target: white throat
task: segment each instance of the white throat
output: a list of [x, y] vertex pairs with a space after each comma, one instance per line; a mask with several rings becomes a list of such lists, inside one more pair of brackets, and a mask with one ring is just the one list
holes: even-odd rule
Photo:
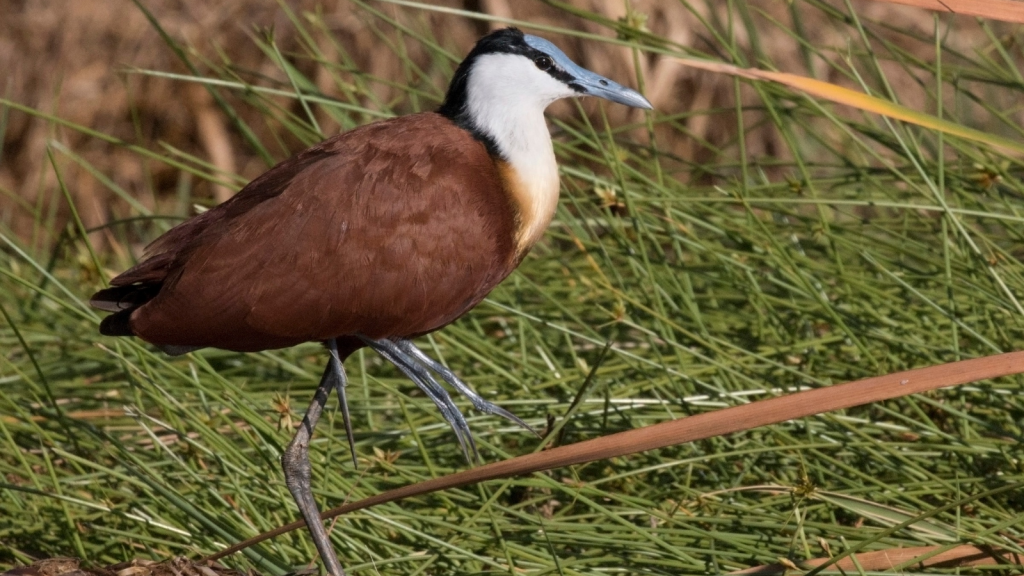
[[570, 88], [539, 69], [526, 57], [510, 54], [489, 54], [479, 57], [469, 75], [467, 86], [467, 109], [476, 127], [494, 140], [501, 155], [511, 168], [503, 175], [509, 183], [509, 190], [519, 207], [521, 219], [516, 243], [521, 250], [527, 249], [538, 240], [552, 219], [557, 204], [559, 188], [558, 172], [549, 131], [543, 113], [544, 109], [556, 99], [576, 95]]

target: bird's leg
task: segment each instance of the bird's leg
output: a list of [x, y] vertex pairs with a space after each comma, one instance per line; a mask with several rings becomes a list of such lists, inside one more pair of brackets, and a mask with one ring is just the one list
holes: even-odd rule
[[432, 400], [441, 412], [443, 417], [452, 427], [462, 450], [468, 461], [473, 462], [473, 456], [479, 457], [473, 438], [464, 417], [455, 405], [446, 391], [434, 379], [427, 370], [414, 359], [409, 356], [392, 341], [387, 339], [372, 340], [364, 337], [360, 337], [364, 342], [401, 370], [408, 377]]
[[287, 487], [293, 496], [306, 523], [321, 558], [330, 576], [346, 576], [329, 540], [311, 491], [311, 467], [308, 456], [309, 443], [314, 429], [326, 403], [332, 386], [338, 386], [337, 379], [338, 375], [332, 365], [337, 351], [335, 347], [312, 401], [295, 436], [286, 448], [281, 458]]
[[[350, 450], [353, 466], [358, 468], [353, 432], [346, 392], [347, 388], [347, 377], [338, 353], [337, 344], [335, 339], [331, 339], [327, 341], [327, 346], [329, 353], [329, 359], [327, 368], [332, 374], [339, 402]], [[324, 377], [328, 377], [326, 371]]]
[[483, 413], [502, 416], [540, 437], [537, 431], [511, 412], [484, 399], [464, 382], [449, 368], [431, 358], [414, 345], [411, 340], [395, 340], [396, 345], [408, 355], [435, 372], [444, 380], [455, 388], [472, 403], [475, 408]]

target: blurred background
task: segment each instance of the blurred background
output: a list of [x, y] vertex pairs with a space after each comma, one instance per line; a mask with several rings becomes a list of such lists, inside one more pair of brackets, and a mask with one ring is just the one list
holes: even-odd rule
[[[257, 84], [286, 90], [292, 86], [279, 61], [259, 48], [257, 40], [271, 34], [284, 60], [313, 82], [316, 93], [391, 115], [436, 107], [455, 63], [481, 35], [503, 23], [387, 3], [366, 5], [342, 0], [290, 0], [280, 3], [249, 0], [146, 0], [142, 3], [164, 32], [187, 53], [188, 66], [163, 39], [144, 12], [125, 0], [10, 0], [0, 4], [0, 58], [4, 97], [125, 142], [153, 142], [209, 163], [229, 180], [224, 186], [201, 179], [184, 183], [179, 169], [164, 163], [139, 161], [133, 151], [39, 119], [5, 110], [0, 178], [0, 220], [22, 237], [30, 236], [38, 214], [52, 214], [50, 232], [60, 229], [68, 215], [44, 150], [54, 137], [93, 168], [69, 165], [64, 177], [85, 225], [92, 230], [129, 212], [96, 176], [98, 172], [156, 212], [184, 214], [190, 209], [185, 197], [223, 201], [241, 185], [306, 144], [264, 117], [263, 109], [238, 105], [238, 91], [220, 90], [257, 141], [279, 140], [266, 157], [259, 154], [202, 84], [139, 72], [143, 70], [180, 74], [226, 74]], [[673, 116], [672, 125], [654, 125], [658, 148], [678, 160], [670, 175], [686, 183], [713, 184], [722, 173], [699, 169], [737, 151], [733, 79], [680, 66], [673, 59], [554, 32], [546, 34], [583, 66], [634, 85], [642, 78], [644, 91], [659, 113]], [[454, 10], [528, 22], [542, 28], [552, 26], [608, 38], [629, 37], [631, 28], [684, 52], [733, 59], [742, 55], [726, 55], [707, 24], [729, 20], [730, 3], [706, 2], [572, 0], [565, 3], [499, 0], [433, 2]], [[857, 57], [849, 43], [849, 29], [832, 11], [789, 2], [749, 2], [749, 26], [735, 26], [731, 42], [751, 55], [750, 65], [769, 62], [773, 68], [850, 86], [858, 82], [800, 44], [826, 48], [838, 59]], [[883, 2], [856, 0], [849, 4], [864, 19], [885, 24], [870, 32], [885, 48], [918, 60], [931, 60], [935, 47], [917, 40], [934, 32], [931, 12]], [[754, 89], [740, 88], [748, 125], [744, 140], [747, 153], [775, 178], [783, 174], [772, 165], [793, 159], [777, 130], [766, 123]], [[928, 100], [920, 73], [898, 61], [882, 59], [877, 63], [889, 90], [910, 108], [921, 109]], [[990, 30], [964, 24], [944, 31], [943, 45], [954, 52], [969, 51], [1010, 27], [994, 22]], [[414, 38], [397, 32], [391, 21], [431, 35], [453, 60], [440, 62]], [[355, 113], [344, 127], [323, 108], [314, 113], [324, 136], [373, 118]], [[614, 125], [640, 118], [635, 111], [610, 106], [606, 112]], [[302, 112], [299, 101], [279, 96], [273, 102], [293, 113]], [[562, 118], [575, 114], [573, 103], [560, 102], [550, 112]], [[293, 17], [313, 24], [301, 35], [290, 21]], [[110, 237], [99, 233], [92, 240], [105, 247]], [[632, 137], [647, 142], [647, 130], [635, 130]], [[1006, 112], [1019, 120], [1021, 112], [1012, 106]], [[597, 103], [583, 101], [583, 107], [593, 113]], [[946, 22], [970, 22], [961, 16]]]

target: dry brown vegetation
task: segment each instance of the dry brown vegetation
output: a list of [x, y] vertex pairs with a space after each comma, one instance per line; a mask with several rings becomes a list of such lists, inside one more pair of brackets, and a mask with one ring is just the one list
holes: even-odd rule
[[[166, 145], [207, 160], [224, 173], [250, 179], [268, 167], [229, 124], [207, 90], [199, 85], [133, 73], [131, 69], [188, 72], [140, 10], [127, 0], [26, 0], [0, 3], [0, 70], [6, 70], [4, 90], [8, 98], [120, 139], [150, 146]], [[183, 184], [178, 170], [158, 162], [141, 163], [133, 152], [16, 112], [9, 115], [0, 164], [0, 218], [25, 238], [37, 213], [66, 210], [45, 150], [50, 139], [57, 139], [150, 208], [183, 213], [189, 206], [169, 204]], [[229, 62], [266, 84], [288, 86], [280, 69], [255, 46], [254, 36], [271, 28], [283, 54], [301, 55], [300, 39], [278, 3], [249, 1], [145, 0], [144, 4], [172, 37], [191, 49], [194, 61]], [[679, 114], [683, 129], [659, 130], [658, 145], [684, 160], [676, 176], [684, 180], [691, 177], [685, 165], [712, 160], [716, 147], [729, 147], [735, 135], [733, 80], [681, 67], [665, 57], [648, 56], [637, 59], [646, 94], [662, 114]], [[407, 77], [391, 50], [381, 49], [378, 34], [395, 35], [358, 5], [342, 0], [295, 0], [287, 3], [296, 13], [319, 11], [358, 69], [376, 78], [401, 82]], [[714, 43], [702, 36], [698, 18], [724, 18], [724, 3], [694, 3], [695, 13], [683, 2], [636, 1], [629, 16], [624, 2], [572, 0], [571, 6], [599, 13], [610, 20], [644, 18], [647, 29], [684, 47], [706, 52]], [[847, 84], [821, 60], [805, 60], [791, 37], [770, 21], [793, 22], [788, 2], [755, 2], [752, 13], [765, 22], [759, 40], [767, 60], [780, 69]], [[501, 0], [446, 2], [449, 7], [478, 11], [494, 16], [611, 35], [607, 28], [542, 3]], [[426, 24], [453, 54], [461, 54], [494, 23], [379, 4], [380, 10], [408, 24]], [[92, 229], [128, 212], [95, 176], [69, 162], [64, 175], [86, 226]], [[633, 53], [625, 48], [568, 38], [555, 38], [573, 58], [600, 73], [617, 78], [636, 78]], [[896, 30], [917, 32], [924, 38], [931, 33], [932, 19], [920, 9], [861, 1], [855, 5], [862, 18], [885, 22]], [[802, 23], [806, 36], [818, 46], [833, 46], [840, 58], [847, 41], [819, 11], [808, 11]], [[916, 80], [894, 62], [884, 70], [895, 92], [911, 107], [924, 106], [926, 98]], [[776, 130], [768, 125], [747, 134], [747, 151], [753, 157], [787, 156]], [[321, 64], [296, 55], [291, 61], [327, 95], [337, 94], [339, 88]], [[273, 139], [259, 112], [243, 106], [238, 109], [264, 143]], [[977, 27], [961, 26], [949, 43], [953, 48], [970, 46], [983, 36]], [[198, 181], [192, 194], [223, 201], [233, 189]], [[927, 42], [909, 44], [904, 34], [892, 34], [893, 47], [929, 58]], [[372, 85], [380, 101], [391, 102], [401, 93], [382, 81]], [[429, 56], [416, 41], [406, 40], [406, 49], [419, 65]], [[744, 88], [749, 123], [758, 122], [755, 94]], [[284, 149], [274, 150], [277, 161], [300, 148], [300, 143], [286, 140]], [[341, 128], [322, 113], [318, 119], [325, 135]], [[634, 112], [617, 107], [608, 110], [619, 123]], [[438, 72], [432, 92], [440, 96], [446, 79]], [[572, 114], [572, 104], [561, 103], [554, 114]], [[397, 112], [408, 111], [409, 103], [393, 102]], [[320, 39], [324, 53], [332, 53], [329, 44]], [[298, 110], [299, 103], [280, 102]]]

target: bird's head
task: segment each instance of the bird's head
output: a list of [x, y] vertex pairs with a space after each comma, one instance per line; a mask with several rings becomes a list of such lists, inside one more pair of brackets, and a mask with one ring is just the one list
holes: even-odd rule
[[466, 128], [482, 127], [499, 116], [508, 121], [514, 121], [523, 114], [542, 112], [549, 104], [561, 98], [585, 96], [594, 96], [633, 107], [651, 109], [651, 103], [639, 93], [577, 65], [551, 42], [539, 37], [526, 34], [515, 28], [504, 28], [482, 38], [459, 66], [453, 78], [444, 102], [439, 111]]

